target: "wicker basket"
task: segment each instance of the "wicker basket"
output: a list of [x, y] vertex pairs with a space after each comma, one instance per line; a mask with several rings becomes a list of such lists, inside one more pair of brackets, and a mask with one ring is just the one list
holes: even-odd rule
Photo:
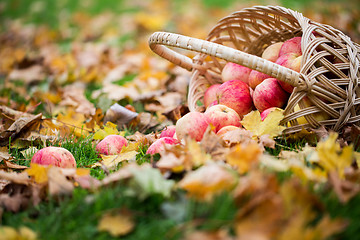
[[[220, 20], [210, 32], [206, 40], [202, 40], [171, 33], [159, 32], [153, 33], [149, 40], [150, 47], [155, 53], [184, 68], [193, 71], [189, 87], [188, 102], [190, 111], [203, 111], [203, 107], [199, 106], [197, 102], [202, 101], [205, 91], [210, 85], [221, 82], [221, 72], [226, 62], [230, 61], [264, 73], [290, 84], [295, 87], [286, 106], [281, 124], [288, 126], [284, 133], [292, 133], [311, 128], [316, 128], [324, 124], [337, 132], [347, 124], [360, 124], [360, 90], [358, 84], [360, 76], [359, 70], [360, 50], [360, 45], [351, 41], [349, 37], [333, 27], [315, 22], [305, 17], [300, 13], [289, 9], [277, 6], [257, 6], [236, 12]], [[295, 36], [302, 36], [301, 45], [303, 55], [300, 73], [271, 62], [260, 57], [264, 49], [271, 44], [280, 41], [284, 41]], [[200, 52], [192, 59], [170, 47]], [[329, 119], [319, 122], [315, 119], [313, 114], [322, 112], [329, 114]], [[296, 119], [303, 116], [306, 118], [307, 124], [299, 124]], [[312, 103], [311, 107], [306, 106], [303, 99], [305, 95]], [[298, 104], [301, 110], [294, 112], [294, 107]]]

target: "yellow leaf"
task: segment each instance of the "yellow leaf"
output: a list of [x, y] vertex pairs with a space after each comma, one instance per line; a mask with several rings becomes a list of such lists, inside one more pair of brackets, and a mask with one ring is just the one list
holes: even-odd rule
[[327, 140], [319, 142], [316, 148], [317, 152], [318, 152], [319, 162], [320, 165], [325, 168], [326, 171], [334, 171], [334, 170], [338, 173], [340, 178], [343, 179], [344, 177], [344, 169], [350, 166], [354, 157], [353, 150], [352, 146], [346, 146], [341, 150], [340, 144], [336, 142], [338, 135], [337, 133], [331, 132]]
[[224, 167], [214, 163], [202, 166], [198, 169], [187, 174], [179, 183], [179, 187], [187, 190], [189, 195], [201, 200], [210, 200], [214, 195], [233, 188], [236, 183], [235, 176], [228, 170]]
[[17, 230], [11, 227], [6, 226], [2, 226], [1, 228], [0, 226], [0, 240], [36, 240], [37, 238], [37, 234], [30, 229], [26, 227], [22, 226]]
[[232, 166], [235, 167], [240, 174], [246, 173], [251, 167], [254, 164], [258, 162], [259, 156], [260, 156], [262, 152], [258, 144], [256, 143], [250, 143], [248, 144], [239, 144], [232, 148], [226, 158], [227, 162]]
[[194, 140], [192, 139], [188, 139], [185, 146], [186, 148], [187, 159], [191, 162], [191, 165], [197, 167], [204, 164], [207, 161], [211, 159], [211, 157], [208, 153], [207, 155], [203, 149], [202, 149], [200, 144]]
[[280, 135], [285, 128], [284, 126], [279, 126], [280, 121], [283, 119], [283, 110], [278, 108], [277, 107], [274, 111], [270, 112], [268, 116], [262, 122], [259, 111], [253, 111], [248, 114], [244, 116], [243, 120], [241, 122], [244, 128], [250, 131], [254, 134], [255, 137], [259, 137], [263, 135], [268, 135], [272, 138], [276, 136]]
[[90, 175], [90, 169], [82, 168], [76, 168], [76, 175], [79, 176], [86, 176]]
[[76, 113], [73, 108], [68, 108], [67, 113], [66, 115], [65, 115], [61, 113], [58, 115], [57, 120], [61, 123], [65, 124], [66, 127], [68, 127], [71, 134], [75, 134], [75, 136], [80, 137], [92, 131], [88, 127], [87, 129], [85, 124], [86, 120], [85, 115], [80, 113]]
[[103, 129], [98, 130], [95, 134], [94, 133], [93, 139], [97, 140], [101, 140], [105, 138], [106, 136], [111, 135], [118, 135], [119, 133], [119, 131], [117, 129], [117, 125], [111, 122], [107, 122]]
[[116, 169], [117, 166], [120, 162], [127, 161], [135, 160], [136, 156], [138, 152], [134, 150], [132, 151], [130, 151], [118, 154], [119, 155], [101, 155], [102, 160], [102, 164], [99, 162], [96, 163], [92, 165], [92, 168], [104, 165], [110, 170]]
[[116, 237], [125, 235], [131, 232], [135, 226], [131, 216], [130, 214], [122, 214], [120, 213], [116, 214], [112, 214], [108, 213], [103, 215], [97, 227], [98, 231], [108, 231], [111, 236]]
[[47, 175], [49, 167], [48, 166], [38, 165], [40, 164], [31, 163], [29, 169], [25, 170], [28, 174], [29, 176], [33, 177], [36, 183], [44, 183], [48, 182], [48, 175]]

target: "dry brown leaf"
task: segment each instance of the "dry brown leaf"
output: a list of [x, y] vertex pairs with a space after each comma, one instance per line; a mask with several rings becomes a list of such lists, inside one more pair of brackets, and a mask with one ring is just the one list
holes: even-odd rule
[[61, 168], [55, 167], [50, 167], [47, 172], [48, 178], [48, 184], [49, 194], [52, 195], [68, 195], [72, 194], [74, 188], [74, 184], [66, 178], [66, 176], [62, 173]]
[[60, 105], [73, 107], [77, 113], [81, 113], [87, 115], [87, 116], [96, 114], [95, 113], [96, 109], [92, 103], [88, 101], [86, 97], [85, 96], [85, 90], [86, 86], [85, 85], [78, 82], [75, 83], [67, 86], [63, 88], [63, 97], [62, 95], [63, 100], [60, 103]]
[[252, 139], [253, 135], [252, 132], [244, 129], [239, 128], [239, 129], [229, 131], [222, 136], [222, 139], [230, 146], [232, 146], [236, 144], [256, 142], [256, 141]]
[[330, 171], [328, 175], [328, 178], [329, 182], [332, 186], [339, 200], [343, 203], [347, 203], [349, 200], [360, 192], [360, 187], [359, 183], [350, 181], [348, 180], [341, 179], [336, 171]]
[[243, 144], [239, 144], [233, 147], [226, 156], [226, 160], [228, 164], [229, 164], [233, 167], [241, 174], [243, 174], [247, 172], [253, 167], [258, 164], [259, 158], [261, 156], [262, 152], [258, 144], [256, 143]]
[[216, 134], [212, 131], [210, 125], [204, 134], [202, 139], [200, 143], [201, 148], [207, 153], [210, 154], [212, 159], [216, 161], [219, 160], [225, 160], [227, 154], [230, 148], [226, 148], [222, 145], [224, 144], [222, 139]]
[[17, 212], [21, 210], [26, 208], [30, 203], [32, 195], [32, 188], [28, 186], [21, 184], [13, 183], [9, 183], [1, 190], [0, 195], [0, 208], [4, 208], [8, 211]]
[[43, 66], [39, 65], [33, 65], [33, 66], [23, 69], [15, 69], [11, 71], [9, 75], [9, 79], [14, 80], [23, 80], [26, 84], [30, 84], [36, 81], [40, 81], [44, 80], [46, 75], [45, 75], [44, 71]]
[[138, 116], [138, 113], [132, 111], [116, 103], [110, 107], [107, 111], [104, 118], [104, 124], [106, 124], [108, 122], [116, 123], [116, 125], [121, 126], [121, 127], [128, 124], [129, 123], [135, 118]]
[[28, 185], [30, 183], [30, 179], [28, 174], [25, 172], [18, 173], [16, 172], [6, 172], [2, 170], [0, 170], [0, 179], [8, 180], [9, 181], [20, 184]]
[[219, 229], [221, 230], [208, 232], [204, 231], [196, 231], [186, 235], [187, 236], [183, 239], [186, 240], [233, 240], [236, 238], [231, 237], [227, 231], [222, 229]]

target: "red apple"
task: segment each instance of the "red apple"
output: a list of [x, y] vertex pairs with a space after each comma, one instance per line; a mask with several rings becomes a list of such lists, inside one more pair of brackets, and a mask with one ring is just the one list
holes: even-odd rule
[[222, 127], [230, 125], [236, 126], [238, 127], [242, 125], [240, 123], [241, 119], [239, 115], [238, 115], [236, 111], [224, 105], [219, 104], [210, 107], [206, 110], [204, 114], [208, 117], [209, 121], [215, 128], [215, 132], [219, 131]]
[[260, 84], [255, 88], [253, 95], [253, 99], [255, 107], [261, 112], [271, 107], [278, 107], [280, 108], [284, 106], [288, 99], [288, 93], [284, 91], [277, 80], [277, 79], [273, 78], [270, 78], [266, 79]]
[[156, 140], [156, 141], [152, 143], [146, 152], [146, 154], [153, 154], [158, 153], [164, 150], [166, 144], [171, 145], [179, 144], [180, 143], [179, 140], [176, 139], [171, 137], [163, 137]]
[[57, 147], [49, 146], [51, 147], [46, 147], [42, 149], [35, 153], [31, 160], [31, 163], [34, 163], [42, 165], [50, 165], [63, 168], [75, 168], [76, 166], [76, 162], [73, 156], [67, 149], [61, 147]]
[[172, 126], [168, 126], [163, 129], [160, 135], [160, 138], [167, 137], [174, 137], [175, 132], [176, 130], [176, 126], [174, 125], [170, 125]]
[[[288, 53], [279, 57], [277, 61], [275, 63], [279, 64], [280, 65], [291, 69], [295, 71], [300, 72], [301, 63], [302, 57], [302, 55], [300, 55], [300, 56], [294, 53]], [[293, 89], [295, 88], [289, 84], [279, 80], [279, 82], [281, 86], [286, 92], [291, 93], [292, 93]]]
[[264, 80], [268, 78], [270, 78], [272, 77], [264, 73], [256, 71], [257, 70], [252, 70], [249, 76], [249, 86], [253, 89], [255, 89], [257, 85], [258, 85]]
[[217, 92], [218, 104], [226, 105], [226, 106], [231, 108], [237, 112], [240, 117], [244, 116], [251, 111], [253, 107], [253, 103], [250, 95], [250, 91], [248, 85], [240, 80], [231, 80], [221, 84]]
[[280, 48], [282, 47], [283, 43], [284, 42], [278, 42], [273, 44], [272, 44], [265, 49], [261, 57], [272, 62], [274, 62], [278, 59]]
[[109, 135], [107, 136], [97, 144], [96, 149], [97, 152], [104, 155], [113, 155], [118, 154], [120, 153], [123, 146], [127, 146], [127, 140], [123, 137], [119, 135]]
[[205, 91], [204, 96], [204, 105], [206, 109], [211, 103], [212, 105], [212, 102], [216, 101], [216, 94], [217, 90], [221, 84], [216, 84], [212, 85]]
[[229, 62], [223, 67], [222, 74], [221, 74], [223, 82], [229, 81], [232, 80], [240, 80], [248, 84], [248, 78], [251, 71], [251, 69], [235, 63]]
[[232, 131], [240, 128], [235, 126], [229, 125], [227, 126], [225, 126], [220, 129], [216, 134], [221, 137], [226, 133], [230, 131]]
[[267, 109], [265, 109], [262, 113], [261, 111], [260, 117], [261, 115], [261, 120], [264, 121], [264, 120], [268, 115], [270, 113], [276, 109], [278, 108], [275, 107], [271, 107]]
[[176, 123], [176, 135], [177, 137], [180, 141], [186, 138], [187, 136], [200, 142], [209, 124], [209, 120], [207, 116], [203, 113], [197, 112], [189, 112], [179, 119]]
[[293, 53], [298, 55], [298, 56], [302, 55], [301, 42], [302, 37], [294, 37], [284, 42], [279, 51], [279, 57], [288, 53]]

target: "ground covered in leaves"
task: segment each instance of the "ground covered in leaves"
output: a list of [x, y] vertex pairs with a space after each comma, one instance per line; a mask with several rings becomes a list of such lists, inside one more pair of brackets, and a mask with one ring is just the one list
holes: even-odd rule
[[[150, 155], [145, 153], [150, 144], [159, 138], [160, 132], [188, 112], [186, 98], [190, 73], [160, 58], [149, 50], [147, 39], [152, 32], [163, 30], [175, 32], [203, 39], [219, 19], [234, 11], [264, 2], [216, 1], [136, 1], [57, 1], [17, 1], [0, 2], [0, 239], [108, 239], [120, 237], [126, 239], [356, 239], [360, 231], [359, 217], [360, 184], [358, 126], [349, 126], [337, 134], [323, 128], [301, 135], [286, 137], [281, 135], [283, 127], [278, 125], [283, 113], [276, 111], [262, 123], [258, 112], [252, 112], [242, 119], [243, 129], [236, 130], [219, 137], [209, 129], [200, 143], [188, 138], [182, 145], [168, 146], [161, 154]], [[321, 1], [312, 3], [311, 9], [306, 7], [307, 1], [301, 4], [294, 1], [277, 2], [302, 12], [308, 17], [337, 27], [359, 42], [360, 38], [359, 11], [356, 3], [338, 3]], [[31, 157], [39, 150], [47, 146], [60, 146], [70, 150], [77, 162], [77, 169], [65, 169], [30, 164]], [[95, 150], [96, 143], [111, 133], [125, 136], [129, 143], [118, 155], [100, 156]]]

